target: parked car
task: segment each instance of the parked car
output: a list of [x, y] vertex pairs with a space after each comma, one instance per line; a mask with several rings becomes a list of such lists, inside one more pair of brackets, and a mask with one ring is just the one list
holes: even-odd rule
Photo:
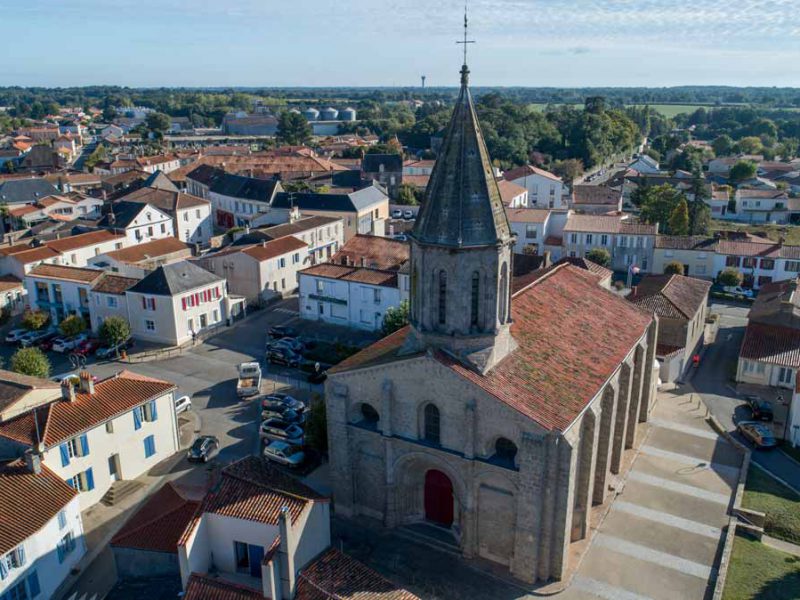
[[294, 468], [298, 467], [304, 462], [305, 456], [302, 448], [280, 441], [275, 440], [264, 446], [263, 455], [268, 460]]
[[134, 342], [133, 339], [129, 339], [112, 346], [103, 345], [97, 349], [95, 354], [99, 358], [109, 358], [114, 357], [126, 350], [134, 346]]
[[269, 419], [261, 424], [259, 431], [260, 438], [265, 439], [282, 441], [294, 445], [302, 446], [304, 434], [303, 430], [299, 425], [285, 421], [281, 419]]
[[297, 337], [297, 332], [294, 328], [283, 326], [273, 326], [268, 330], [268, 334], [270, 338], [277, 339], [288, 337]]
[[62, 353], [71, 351], [78, 347], [82, 343], [88, 339], [88, 334], [82, 333], [76, 336], [70, 337], [64, 337], [64, 336], [56, 338], [53, 344], [53, 351], [60, 352]]
[[754, 298], [754, 293], [752, 289], [744, 288], [740, 286], [726, 286], [722, 289], [727, 293], [732, 294], [736, 296], [741, 296], [747, 298]]
[[276, 411], [282, 407], [287, 407], [299, 412], [304, 412], [306, 409], [306, 405], [304, 402], [286, 394], [280, 393], [276, 393], [263, 398], [261, 404], [263, 409], [268, 409], [276, 406]]
[[414, 212], [411, 210], [405, 210], [403, 213], [403, 218], [406, 220], [411, 220], [415, 218]]
[[187, 459], [191, 462], [207, 462], [216, 456], [219, 452], [219, 441], [217, 437], [208, 435], [203, 435], [196, 439], [187, 454]]
[[772, 421], [774, 416], [772, 404], [768, 401], [764, 400], [757, 396], [748, 396], [745, 398], [750, 409], [754, 420], [765, 421]]
[[278, 348], [272, 348], [267, 350], [266, 355], [266, 360], [271, 363], [284, 365], [294, 368], [300, 365], [302, 357], [286, 347], [280, 347]]
[[189, 396], [183, 396], [174, 401], [176, 402], [174, 404], [176, 414], [186, 411], [191, 410], [192, 406], [191, 400]]
[[306, 344], [296, 337], [286, 337], [268, 342], [267, 346], [267, 350], [274, 348], [276, 349], [281, 348], [287, 348], [293, 352], [299, 354], [303, 352], [306, 348]]
[[391, 218], [396, 219], [401, 219], [403, 216], [403, 211], [399, 209], [393, 209], [391, 213]]
[[43, 330], [30, 331], [19, 338], [18, 342], [23, 347], [28, 347], [37, 345], [42, 342], [54, 338], [58, 335], [58, 331], [55, 329], [41, 329]]
[[13, 329], [6, 335], [5, 340], [6, 343], [15, 343], [19, 341], [21, 337], [22, 337], [30, 332], [28, 329], [18, 328], [20, 329]]
[[100, 341], [95, 338], [89, 338], [78, 345], [74, 350], [75, 353], [83, 356], [87, 356], [96, 352], [96, 351], [100, 346]]
[[758, 448], [769, 449], [777, 446], [777, 441], [770, 427], [759, 422], [751, 421], [744, 421], [737, 424], [737, 431]]
[[281, 405], [280, 407], [273, 407], [262, 409], [261, 420], [266, 421], [272, 419], [278, 419], [297, 424], [304, 425], [306, 420], [306, 414], [302, 411], [297, 411], [285, 405]]

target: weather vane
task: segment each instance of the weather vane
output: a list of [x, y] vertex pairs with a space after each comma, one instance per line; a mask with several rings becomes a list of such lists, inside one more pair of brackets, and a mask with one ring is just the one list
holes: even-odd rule
[[467, 52], [468, 44], [472, 44], [477, 43], [473, 40], [468, 40], [468, 26], [467, 9], [467, 5], [465, 2], [464, 21], [464, 37], [463, 41], [457, 41], [456, 44], [463, 44], [464, 59], [464, 63], [465, 67], [467, 63]]

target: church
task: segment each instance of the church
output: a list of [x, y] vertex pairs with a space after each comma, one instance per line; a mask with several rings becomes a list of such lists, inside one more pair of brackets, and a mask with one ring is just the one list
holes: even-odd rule
[[558, 580], [566, 573], [570, 544], [588, 536], [591, 509], [608, 501], [615, 475], [621, 472], [624, 452], [633, 446], [638, 425], [646, 421], [653, 406], [657, 376], [654, 370], [658, 319], [599, 285], [599, 275], [568, 263], [549, 268], [521, 289], [512, 290], [513, 239], [468, 86], [469, 72], [465, 62], [461, 72], [461, 89], [410, 240], [410, 325], [364, 349], [329, 371], [326, 392], [330, 463], [336, 513], [378, 519], [388, 528], [428, 529], [436, 539], [446, 539], [467, 558], [479, 557], [504, 566], [512, 576], [526, 582]]

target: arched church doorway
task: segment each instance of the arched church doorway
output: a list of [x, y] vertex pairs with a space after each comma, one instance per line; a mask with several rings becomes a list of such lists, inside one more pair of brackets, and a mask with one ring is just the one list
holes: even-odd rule
[[445, 527], [451, 527], [454, 516], [454, 508], [453, 485], [447, 475], [437, 470], [428, 470], [425, 475], [424, 496], [425, 519], [435, 524]]

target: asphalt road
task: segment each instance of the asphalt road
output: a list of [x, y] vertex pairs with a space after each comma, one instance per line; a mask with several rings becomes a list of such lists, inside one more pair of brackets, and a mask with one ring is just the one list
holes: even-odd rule
[[737, 395], [733, 378], [744, 333], [747, 323], [748, 306], [714, 303], [711, 307], [711, 312], [721, 314], [720, 326], [715, 343], [708, 348], [701, 364], [692, 379], [691, 384], [686, 385], [686, 391], [693, 391], [700, 394], [703, 401], [720, 423], [740, 441], [753, 450], [751, 460], [800, 491], [800, 465], [779, 450], [757, 450], [735, 431], [737, 422], [751, 419], [751, 414], [741, 397]]

